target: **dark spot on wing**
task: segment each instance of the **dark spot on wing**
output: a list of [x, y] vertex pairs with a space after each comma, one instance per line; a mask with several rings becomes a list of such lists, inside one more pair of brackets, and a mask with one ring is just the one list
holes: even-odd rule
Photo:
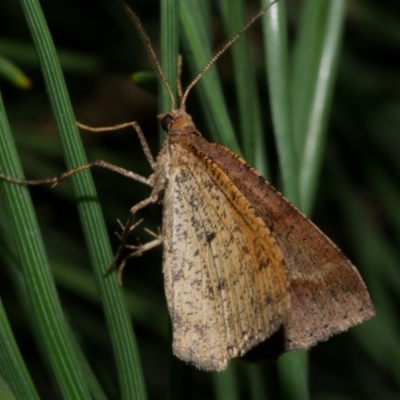
[[216, 237], [216, 233], [214, 232], [212, 232], [208, 234], [207, 235], [206, 239], [208, 243], [211, 243], [214, 238]]

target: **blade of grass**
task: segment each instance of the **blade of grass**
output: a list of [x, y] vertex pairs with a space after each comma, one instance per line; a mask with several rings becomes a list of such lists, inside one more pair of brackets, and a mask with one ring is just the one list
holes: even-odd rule
[[[268, 163], [261, 114], [259, 97], [258, 95], [255, 69], [251, 61], [250, 46], [246, 34], [243, 34], [230, 49], [233, 66], [240, 127], [241, 140], [244, 156], [247, 162], [256, 168], [264, 177], [268, 179], [269, 175]], [[238, 1], [232, 2], [228, 0], [221, 0], [218, 2], [224, 25], [226, 34], [231, 36], [241, 27], [245, 24], [246, 20], [244, 10], [243, 1]]]
[[78, 342], [73, 336], [73, 332], [71, 330], [71, 335], [73, 338], [73, 343], [77, 356], [79, 360], [83, 375], [88, 386], [92, 397], [95, 400], [107, 400], [107, 397], [102, 386], [100, 384], [99, 380], [85, 357], [81, 347]]
[[[160, 37], [161, 47], [161, 53], [160, 60], [163, 71], [172, 89], [175, 99], [176, 99], [177, 66], [177, 62], [179, 45], [179, 17], [178, 0], [166, 0], [161, 2], [161, 7], [160, 11], [161, 15], [161, 33]], [[171, 101], [168, 93], [163, 83], [160, 82], [161, 87], [160, 106], [160, 112], [167, 112], [171, 110]], [[166, 137], [164, 131], [162, 137]]]
[[[32, 317], [32, 308], [27, 291], [26, 284], [22, 272], [18, 267], [18, 258], [15, 251], [5, 236], [2, 235], [2, 242], [0, 242], [0, 247], [5, 263], [7, 269], [13, 285], [13, 291], [18, 299], [24, 310], [24, 314], [28, 317], [28, 319], [32, 334], [35, 338], [46, 365], [52, 374], [51, 368], [48, 364], [45, 347], [42, 344], [40, 338], [40, 334], [35, 321]], [[70, 334], [75, 351], [80, 363], [85, 380], [94, 399], [105, 400], [106, 397], [95, 375], [91, 369], [78, 343], [73, 336], [72, 330]], [[11, 371], [13, 378], [16, 374], [12, 370], [7, 364], [7, 372]], [[24, 397], [17, 397], [20, 398], [35, 398], [31, 396], [26, 396]], [[3, 223], [1, 223], [1, 228], [5, 228]]]
[[[30, 68], [38, 66], [38, 58], [34, 46], [30, 43], [14, 39], [7, 38], [3, 36], [0, 39], [0, 54], [7, 58], [11, 59], [19, 65], [23, 65]], [[64, 71], [86, 74], [94, 74], [101, 70], [102, 66], [99, 60], [89, 55], [60, 48], [58, 52], [59, 59]]]
[[306, 135], [306, 129], [307, 117], [310, 113], [313, 85], [317, 71], [320, 55], [322, 50], [321, 45], [321, 40], [323, 36], [324, 16], [323, 12], [326, 7], [327, 3], [319, 0], [306, 0], [302, 8], [299, 25], [297, 32], [293, 53], [291, 69], [291, 99], [294, 133], [296, 141], [296, 145], [297, 155], [302, 153]]
[[[241, 154], [240, 147], [236, 138], [228, 113], [223, 97], [220, 82], [214, 65], [198, 83], [195, 88], [198, 92], [201, 100], [201, 104], [204, 109], [205, 118], [208, 123], [209, 129], [208, 133], [214, 140], [227, 146], [238, 154]], [[199, 7], [196, 0], [180, 1], [180, 18], [182, 29], [182, 40], [186, 55], [185, 59], [189, 64], [193, 77], [198, 74], [201, 69], [212, 58], [212, 53], [209, 42], [207, 41], [208, 35], [206, 29], [208, 16], [201, 13], [205, 7]]]
[[240, 393], [237, 382], [238, 382], [235, 365], [234, 363], [229, 365], [227, 370], [217, 373], [213, 373], [214, 382], [215, 398], [218, 400], [239, 400], [239, 393]]
[[278, 368], [281, 393], [283, 399], [300, 399], [304, 400], [310, 398], [308, 384], [308, 351], [300, 351], [295, 353], [286, 353], [278, 359]]
[[5, 79], [6, 79], [13, 84], [19, 87], [25, 89], [29, 89], [33, 83], [29, 79], [19, 67], [7, 59], [0, 56], [0, 76]]
[[[103, 272], [112, 258], [112, 254], [99, 204], [98, 204], [94, 187], [89, 170], [72, 177], [72, 181], [76, 198], [82, 200], [77, 203], [86, 240], [93, 266], [100, 295], [104, 305], [104, 310], [112, 341], [116, 359], [122, 399], [134, 398], [142, 399], [146, 397], [141, 367], [136, 343], [123, 295], [114, 278], [104, 279]], [[63, 147], [66, 163], [68, 168], [86, 163], [82, 144], [79, 137], [64, 81], [51, 37], [38, 2], [33, 0], [22, 0], [21, 2], [37, 49], [51, 104]]]
[[8, 384], [10, 388], [18, 399], [24, 399], [40, 399], [37, 393], [19, 350], [7, 318], [1, 299], [0, 300], [0, 374]]
[[[268, 79], [274, 131], [279, 158], [280, 170], [282, 177], [283, 194], [295, 205], [300, 206], [298, 186], [298, 164], [295, 149], [295, 144], [292, 126], [292, 120], [289, 97], [288, 74], [288, 58], [286, 26], [286, 5], [284, 1], [280, 1], [270, 9], [262, 19]], [[261, 0], [261, 6], [263, 7], [271, 2], [270, 0]]]
[[265, 374], [262, 368], [259, 367], [259, 365], [252, 364], [247, 367], [247, 372], [249, 384], [249, 390], [250, 394], [249, 398], [252, 400], [268, 400], [270, 397], [267, 390], [267, 383], [265, 379]]
[[30, 334], [33, 338], [37, 348], [41, 356], [41, 361], [45, 367], [51, 380], [51, 384], [58, 385], [55, 380], [54, 371], [47, 353], [45, 344], [41, 337], [40, 328], [39, 324], [37, 322], [26, 280], [24, 272], [21, 268], [21, 263], [17, 254], [17, 249], [14, 245], [14, 241], [10, 240], [10, 234], [11, 228], [8, 223], [8, 218], [5, 212], [1, 216], [1, 224], [2, 230], [1, 234], [0, 249], [5, 267], [12, 285], [12, 289], [18, 302], [22, 309], [28, 325]]
[[305, 132], [306, 134], [303, 153], [301, 154], [300, 167], [300, 195], [302, 207], [302, 211], [309, 215], [314, 201], [318, 178], [324, 151], [325, 139], [337, 67], [340, 51], [347, 0], [337, 0], [335, 1], [330, 1], [327, 11], [326, 29], [322, 41], [322, 51], [317, 72], [315, 79], [310, 110], [307, 120]]
[[[26, 187], [19, 185], [0, 182], [4, 190], [6, 206], [13, 230], [15, 234], [20, 261], [23, 268], [29, 295], [45, 348], [61, 391], [66, 398], [76, 398], [89, 399], [90, 397], [82, 376], [76, 356], [74, 352], [51, 274], [32, 204]], [[3, 104], [0, 97], [0, 154], [4, 155], [0, 160], [2, 173], [14, 177], [23, 178], [22, 172], [11, 135]]]
[[2, 400], [17, 400], [17, 399], [9, 386], [1, 374], [0, 375], [0, 395]]

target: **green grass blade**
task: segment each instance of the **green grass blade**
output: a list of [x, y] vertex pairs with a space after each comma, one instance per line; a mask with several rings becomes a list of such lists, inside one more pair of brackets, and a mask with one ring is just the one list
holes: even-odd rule
[[310, 108], [312, 104], [313, 86], [318, 67], [321, 50], [321, 40], [323, 36], [324, 24], [324, 16], [323, 12], [326, 8], [327, 3], [319, 0], [306, 0], [302, 8], [295, 44], [293, 49], [293, 53], [291, 69], [291, 100], [294, 132], [296, 143], [297, 154], [301, 154], [303, 150], [307, 131], [306, 130], [307, 116], [311, 113]]
[[[138, 352], [128, 314], [121, 290], [116, 283], [116, 279], [112, 276], [104, 279], [103, 272], [112, 258], [112, 254], [93, 183], [88, 171], [72, 178], [76, 198], [81, 200], [78, 204], [78, 208], [91, 259], [93, 264], [99, 291], [102, 300], [115, 354], [121, 389], [121, 398], [126, 399], [134, 397], [139, 398], [145, 398], [145, 392], [142, 373], [139, 360]], [[31, 0], [23, 0], [22, 3], [38, 53], [47, 87], [51, 104], [61, 139], [68, 168], [85, 163], [86, 159], [76, 126], [74, 117], [53, 44], [38, 3]]]
[[321, 165], [324, 152], [325, 139], [334, 85], [336, 76], [336, 72], [340, 51], [347, 0], [330, 1], [327, 10], [327, 17], [325, 34], [322, 40], [322, 51], [316, 76], [309, 115], [307, 116], [306, 131], [306, 137], [304, 147], [304, 151], [301, 156], [300, 177], [300, 193], [302, 209], [306, 214], [310, 214], [314, 200]]
[[[269, 176], [269, 171], [264, 134], [263, 130], [259, 98], [257, 88], [256, 74], [250, 51], [250, 44], [246, 34], [243, 34], [230, 49], [233, 67], [238, 108], [237, 106], [237, 112], [241, 129], [237, 129], [240, 133], [244, 156], [247, 162], [256, 168], [267, 180]], [[231, 36], [241, 27], [246, 23], [243, 2], [239, 1], [232, 2], [228, 0], [221, 0], [218, 2], [227, 37]]]
[[283, 399], [304, 400], [309, 399], [308, 378], [308, 352], [304, 351], [300, 351], [295, 353], [286, 353], [279, 358], [278, 363], [278, 368], [280, 383], [280, 387]]
[[213, 373], [215, 393], [215, 398], [218, 400], [239, 400], [239, 394], [240, 392], [237, 383], [237, 370], [234, 363], [232, 363], [227, 370], [217, 373]]
[[18, 400], [5, 380], [1, 374], [0, 375], [0, 398], [3, 400]]
[[[209, 131], [205, 136], [209, 135], [214, 140], [227, 146], [231, 149], [239, 154], [241, 153], [228, 113], [223, 97], [220, 82], [214, 65], [198, 83], [194, 90], [198, 91]], [[201, 13], [205, 8], [199, 7], [196, 0], [180, 1], [180, 18], [182, 29], [182, 40], [186, 55], [185, 59], [189, 64], [193, 79], [204, 66], [211, 59], [212, 53], [208, 39], [208, 34], [206, 30], [208, 16]]]
[[247, 373], [249, 384], [249, 390], [250, 394], [249, 398], [252, 400], [269, 400], [270, 398], [267, 388], [267, 384], [265, 374], [265, 372], [259, 365], [254, 364], [247, 366]]
[[[73, 343], [77, 356], [79, 360], [83, 375], [86, 383], [89, 388], [91, 395], [94, 400], [108, 400], [106, 395], [103, 387], [102, 387], [98, 378], [95, 374], [87, 360], [83, 351], [77, 340], [76, 341], [74, 337]], [[71, 337], [73, 333], [71, 330]]]
[[5, 58], [0, 56], [0, 77], [7, 80], [13, 84], [23, 89], [27, 89], [31, 87], [32, 83], [29, 79], [20, 68], [9, 60]]
[[[0, 299], [0, 374], [8, 384], [17, 398], [22, 399], [39, 399], [39, 398], [28, 371], [26, 367], [14, 337], [5, 312], [2, 301]], [[2, 393], [0, 388], [0, 398], [3, 398]]]
[[[18, 267], [18, 258], [10, 243], [3, 238], [0, 245], [7, 270], [13, 284], [13, 290], [17, 295], [19, 302], [22, 306], [26, 316], [32, 316], [32, 309], [22, 272]], [[107, 399], [102, 388], [87, 361], [78, 342], [73, 337], [72, 331], [69, 332], [73, 340], [72, 342], [81, 367], [84, 378], [94, 399], [103, 400]], [[45, 361], [47, 360], [46, 352], [44, 346], [41, 344], [40, 333], [34, 320], [32, 317], [28, 317], [32, 334], [35, 338], [39, 346], [39, 349]], [[20, 367], [18, 373], [13, 371], [10, 367], [11, 362], [5, 363], [7, 373], [11, 374], [12, 379], [18, 378], [18, 374], [23, 373], [23, 366]], [[28, 395], [24, 397], [18, 396], [18, 398], [36, 398], [32, 395]], [[46, 363], [51, 374], [52, 370], [50, 366]], [[89, 285], [93, 284], [92, 280], [89, 280]], [[53, 274], [56, 280], [57, 280], [57, 274]], [[54, 267], [52, 264], [52, 272], [54, 273]], [[76, 271], [70, 269], [72, 274]], [[3, 222], [1, 228], [5, 227]], [[56, 282], [63, 284], [65, 282]], [[7, 376], [5, 372], [3, 376]]]
[[[43, 342], [45, 348], [61, 391], [66, 398], [76, 398], [89, 399], [89, 394], [86, 386], [74, 351], [51, 275], [44, 247], [27, 188], [19, 185], [1, 182], [4, 190], [5, 200], [8, 213], [15, 236], [20, 260], [24, 273], [28, 290]], [[0, 154], [7, 155], [0, 158], [1, 172], [10, 176], [22, 178], [22, 172], [11, 136], [2, 101], [0, 98]]]
[[[266, 62], [273, 122], [282, 179], [283, 194], [293, 203], [298, 206], [300, 205], [299, 199], [298, 182], [298, 169], [297, 155], [295, 149], [295, 142], [292, 127], [292, 120], [289, 97], [288, 66], [288, 50], [286, 28], [286, 5], [284, 1], [281, 1], [271, 7], [262, 20], [263, 26], [265, 50], [267, 58]], [[271, 2], [268, 0], [262, 0], [261, 7]]]
[[[160, 12], [161, 16], [161, 51], [160, 60], [163, 71], [171, 87], [176, 100], [177, 65], [177, 61], [179, 45], [179, 17], [178, 0], [166, 0], [161, 2], [161, 8]], [[163, 83], [160, 82], [161, 87], [160, 106], [160, 112], [167, 112], [171, 110], [171, 102], [170, 97]], [[164, 132], [162, 137], [165, 137]]]

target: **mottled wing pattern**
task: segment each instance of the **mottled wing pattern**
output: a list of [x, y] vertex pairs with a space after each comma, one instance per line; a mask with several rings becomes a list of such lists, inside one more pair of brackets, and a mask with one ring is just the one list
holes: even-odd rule
[[164, 197], [163, 239], [164, 243], [164, 271], [166, 295], [173, 326], [173, 351], [180, 358], [206, 370], [225, 370], [230, 359], [241, 355], [276, 331], [286, 318], [289, 306], [288, 283], [285, 276], [282, 254], [262, 220], [254, 214], [254, 210], [222, 171], [205, 156], [186, 149], [176, 143], [167, 171], [169, 178]]

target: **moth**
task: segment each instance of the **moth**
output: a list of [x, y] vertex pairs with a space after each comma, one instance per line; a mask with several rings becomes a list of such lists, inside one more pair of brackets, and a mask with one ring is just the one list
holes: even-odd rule
[[[243, 356], [256, 346], [262, 344], [271, 345], [270, 353], [277, 355], [285, 351], [306, 349], [374, 316], [374, 310], [365, 285], [357, 270], [335, 245], [307, 218], [240, 157], [224, 146], [208, 142], [196, 128], [191, 116], [185, 111], [185, 104], [189, 91], [216, 60], [240, 35], [276, 1], [261, 10], [221, 48], [180, 96], [180, 106], [175, 108], [172, 92], [158, 61], [150, 41], [136, 14], [124, 2], [118, 0], [134, 22], [147, 47], [159, 74], [170, 93], [172, 108], [170, 112], [158, 116], [159, 122], [168, 135], [155, 161], [137, 122], [129, 123], [137, 132], [146, 156], [154, 171], [148, 179], [102, 161], [96, 161], [66, 172], [59, 177], [40, 181], [57, 183], [74, 173], [94, 165], [112, 169], [152, 187], [151, 195], [133, 207], [122, 232], [121, 243], [113, 262], [117, 262], [131, 232], [136, 227], [135, 216], [138, 211], [152, 203], [163, 202], [162, 236], [134, 250], [133, 255], [137, 255], [161, 243], [163, 247], [163, 270], [167, 303], [172, 323], [174, 355], [203, 370], [224, 370], [231, 359]], [[119, 266], [119, 280], [125, 265], [124, 260]], [[2, 175], [1, 178], [15, 182], [19, 181]]]

